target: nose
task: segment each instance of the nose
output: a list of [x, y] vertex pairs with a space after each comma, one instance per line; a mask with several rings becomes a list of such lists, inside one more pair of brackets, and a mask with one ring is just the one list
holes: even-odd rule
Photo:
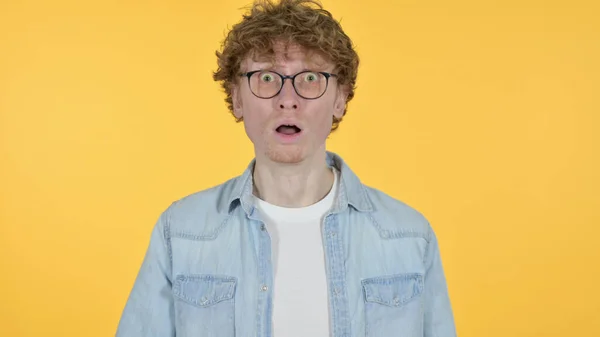
[[295, 91], [293, 87], [292, 81], [288, 79], [284, 81], [284, 83], [280, 93], [279, 92], [278, 99], [277, 103], [280, 109], [285, 110], [294, 110], [298, 109], [299, 101], [299, 97]]

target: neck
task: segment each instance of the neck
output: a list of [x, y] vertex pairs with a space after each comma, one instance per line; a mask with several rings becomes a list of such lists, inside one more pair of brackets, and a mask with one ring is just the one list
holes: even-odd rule
[[253, 175], [254, 183], [254, 194], [261, 199], [267, 202], [278, 206], [294, 208], [312, 205], [325, 197], [332, 187], [334, 179], [333, 173], [326, 163], [326, 154], [321, 156], [317, 156], [312, 160], [307, 160], [297, 164], [277, 163], [256, 157], [256, 160]]

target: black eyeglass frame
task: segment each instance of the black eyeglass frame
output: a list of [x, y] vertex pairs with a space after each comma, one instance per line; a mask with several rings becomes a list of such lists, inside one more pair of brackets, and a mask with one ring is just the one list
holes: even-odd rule
[[[327, 90], [330, 77], [337, 77], [337, 74], [329, 73], [328, 72], [310, 71], [308, 70], [300, 72], [294, 75], [283, 75], [271, 70], [256, 70], [240, 74], [240, 77], [247, 77], [250, 90], [254, 96], [263, 99], [268, 99], [272, 98], [276, 96], [280, 93], [283, 88], [286, 79], [290, 79], [292, 83], [293, 88], [297, 95], [305, 99], [312, 100], [317, 99], [323, 96]], [[261, 97], [254, 93], [251, 86], [250, 81], [250, 77], [254, 74], [259, 72], [267, 72], [277, 74], [281, 79], [281, 85], [278, 91], [273, 95], [269, 97]], [[326, 84], [325, 88], [322, 93], [318, 96], [313, 98], [308, 98], [300, 94], [297, 89], [294, 81], [297, 76], [306, 73], [318, 73], [323, 75], [326, 79]]]

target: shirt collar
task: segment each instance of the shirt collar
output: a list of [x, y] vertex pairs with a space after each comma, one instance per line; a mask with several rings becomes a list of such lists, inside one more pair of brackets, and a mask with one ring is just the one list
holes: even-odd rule
[[[340, 172], [340, 177], [338, 195], [332, 209], [333, 213], [341, 212], [349, 205], [361, 212], [369, 212], [373, 209], [372, 205], [367, 196], [366, 188], [360, 181], [360, 180], [343, 160], [340, 156], [333, 152], [327, 151], [326, 156], [327, 165], [336, 169]], [[253, 182], [252, 175], [256, 159], [252, 159], [241, 176], [234, 178], [231, 188], [225, 191], [226, 197], [221, 200], [227, 204], [220, 204], [221, 209], [227, 209], [229, 213], [236, 207], [241, 205], [247, 215], [251, 215], [254, 211], [256, 207], [253, 195]]]

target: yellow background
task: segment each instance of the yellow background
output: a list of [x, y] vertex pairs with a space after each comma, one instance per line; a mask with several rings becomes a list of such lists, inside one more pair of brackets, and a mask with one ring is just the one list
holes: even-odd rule
[[[428, 216], [439, 237], [459, 335], [463, 337], [600, 336], [600, 177], [600, 102], [600, 9], [596, 1], [353, 1], [331, 0], [324, 2], [352, 38], [361, 57], [357, 94], [341, 127], [330, 139], [329, 149], [340, 153], [364, 181], [406, 202]], [[240, 174], [252, 157], [252, 148], [242, 128], [228, 113], [219, 88], [210, 75], [217, 68], [214, 54], [227, 28], [240, 19], [245, 1], [64, 1], [1, 1], [0, 15], [0, 336], [112, 336], [159, 214], [172, 201]]]

